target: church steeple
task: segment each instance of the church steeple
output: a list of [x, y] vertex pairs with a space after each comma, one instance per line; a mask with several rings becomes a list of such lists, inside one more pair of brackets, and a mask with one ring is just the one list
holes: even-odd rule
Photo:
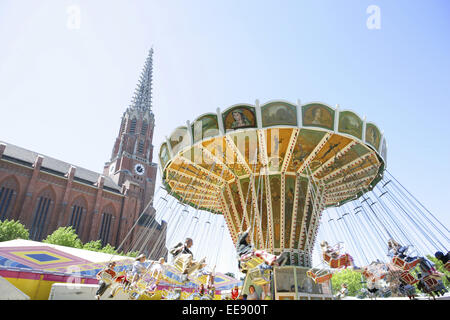
[[135, 108], [144, 111], [151, 111], [152, 103], [152, 83], [153, 61], [153, 47], [150, 50], [140, 77], [139, 82], [132, 99], [131, 108]]
[[152, 162], [153, 154], [153, 143], [152, 145], [154, 126], [155, 122], [152, 110], [152, 89], [153, 55], [153, 47], [149, 52], [142, 71], [131, 103], [127, 108], [122, 116], [120, 128], [118, 135], [114, 144], [110, 160], [105, 164], [104, 173], [108, 175], [120, 186], [124, 185], [128, 181], [141, 189], [143, 204], [153, 195], [157, 164]]

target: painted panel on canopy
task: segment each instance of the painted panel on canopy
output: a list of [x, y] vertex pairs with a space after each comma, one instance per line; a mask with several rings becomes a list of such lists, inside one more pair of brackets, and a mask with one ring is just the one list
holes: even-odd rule
[[218, 137], [214, 138], [208, 139], [202, 142], [202, 146], [210, 152], [223, 163], [227, 163], [227, 149], [224, 137]]
[[218, 191], [214, 188], [206, 183], [191, 182], [193, 180], [185, 176], [180, 178], [169, 182], [170, 189], [177, 193], [186, 201], [192, 199], [197, 198], [196, 195], [204, 195], [209, 194], [209, 198], [217, 196], [212, 194]]
[[338, 131], [344, 133], [349, 134], [358, 138], [358, 139], [362, 139], [363, 122], [360, 117], [356, 114], [350, 111], [341, 111], [339, 114], [339, 122]]
[[[236, 156], [232, 150], [226, 145], [224, 137], [219, 137], [215, 138], [211, 138], [206, 140], [201, 143], [204, 149], [208, 150], [212, 154], [214, 158], [210, 158], [218, 163], [221, 162], [227, 167], [228, 167], [227, 163], [231, 162], [236, 161]], [[233, 180], [234, 176], [230, 171], [225, 169], [223, 174], [223, 178], [228, 181]]]
[[344, 175], [346, 176], [353, 173], [357, 172], [363, 169], [370, 168], [368, 167], [374, 166], [378, 168], [380, 164], [376, 155], [372, 152], [370, 155], [365, 158], [362, 159], [357, 161], [350, 166], [344, 170], [342, 174], [340, 173], [337, 175]]
[[334, 126], [335, 110], [325, 105], [318, 103], [313, 103], [302, 106], [303, 126], [312, 126], [319, 127], [331, 130], [334, 130]]
[[[173, 159], [173, 161], [167, 167], [164, 171], [163, 174], [163, 179], [169, 181], [173, 179], [177, 179], [178, 175], [177, 172], [180, 167], [184, 165], [182, 161], [181, 161], [179, 157], [177, 157]], [[174, 171], [170, 171], [169, 173], [169, 169], [171, 169]]]
[[380, 145], [381, 135], [380, 131], [374, 124], [370, 123], [366, 123], [366, 127], [365, 142], [369, 144], [375, 148], [375, 150], [378, 150]]
[[266, 248], [271, 246], [270, 245], [268, 241], [269, 236], [268, 231], [268, 223], [267, 218], [268, 220], [267, 209], [267, 204], [266, 199], [267, 201], [266, 192], [265, 179], [267, 179], [267, 176], [263, 175], [262, 178], [260, 186], [260, 190], [258, 194], [257, 204], [259, 209], [259, 211], [261, 218], [261, 222], [263, 239], [264, 243], [261, 247], [262, 247]]
[[290, 139], [293, 132], [293, 128], [271, 128], [265, 130], [266, 148], [267, 152], [268, 162], [269, 171], [274, 172], [280, 171], [288, 148]]
[[356, 169], [347, 170], [334, 176], [324, 180], [327, 184], [329, 188], [333, 188], [346, 183], [350, 181], [353, 181], [358, 180], [364, 177], [371, 176], [377, 174], [378, 170], [378, 166], [377, 165], [373, 165], [370, 169], [366, 170]]
[[264, 182], [264, 176], [260, 175], [258, 175], [255, 179], [255, 194], [253, 200], [254, 200], [253, 205], [253, 212], [251, 218], [253, 223], [254, 220], [255, 229], [254, 234], [255, 240], [255, 244], [259, 247], [264, 246], [265, 242], [264, 241], [263, 236], [261, 237], [258, 235], [263, 234], [262, 223], [261, 218], [262, 220], [262, 214], [260, 206], [260, 203], [258, 203], [259, 196], [262, 191], [263, 190], [264, 190], [262, 185]]
[[184, 189], [184, 191], [177, 192], [182, 202], [194, 203], [196, 208], [197, 207], [207, 207], [210, 209], [215, 209], [215, 205], [218, 204], [217, 197], [217, 193], [213, 195], [204, 193], [190, 192], [186, 192]]
[[360, 188], [367, 184], [374, 179], [378, 171], [376, 166], [372, 166], [363, 164], [367, 168], [360, 168], [363, 166], [348, 171], [338, 175], [342, 178], [342, 179], [335, 183], [333, 183], [333, 187], [330, 187], [329, 193], [334, 192], [338, 190], [350, 189], [359, 186]]
[[250, 179], [248, 178], [244, 178], [239, 180], [242, 192], [245, 207], [250, 218], [251, 220], [250, 213], [252, 210], [252, 192], [251, 188], [255, 187], [253, 186], [255, 185], [250, 185]]
[[239, 191], [236, 180], [233, 182], [229, 184], [231, 192], [232, 198], [232, 200], [238, 213], [238, 217], [239, 219], [237, 229], [241, 230], [240, 227], [242, 226], [243, 230], [247, 230], [245, 229], [249, 227], [246, 224], [243, 213], [243, 209], [241, 203]]
[[243, 105], [239, 106], [236, 106], [232, 108], [225, 111], [222, 115], [224, 124], [225, 132], [229, 132], [231, 130], [246, 128], [256, 128], [256, 117], [255, 108], [248, 106]]
[[298, 135], [297, 139], [288, 167], [287, 171], [292, 172], [297, 172], [300, 167], [303, 163], [306, 158], [307, 158], [320, 142], [327, 132], [322, 131], [313, 130], [307, 129], [301, 129]]
[[[196, 184], [207, 185], [205, 184], [216, 183], [218, 182], [211, 181], [208, 174], [198, 169], [196, 166], [180, 162], [172, 162], [169, 167], [174, 170], [188, 176], [190, 178], [186, 178], [190, 181], [188, 184], [192, 184], [194, 188]], [[178, 175], [176, 176], [172, 175], [172, 173], [169, 173], [166, 179], [173, 180], [175, 184], [180, 178]]]
[[[252, 240], [254, 245], [257, 245], [256, 241], [258, 241], [257, 232], [260, 228], [258, 224], [257, 215], [255, 215], [255, 209], [253, 205], [254, 199], [258, 196], [261, 191], [261, 183], [260, 176], [255, 176], [253, 184], [249, 185], [251, 179], [247, 178], [240, 179], [241, 188], [245, 205], [252, 229], [252, 234], [254, 238]], [[253, 188], [253, 193], [252, 191]]]
[[236, 175], [239, 177], [247, 175], [248, 173], [244, 165], [238, 162], [232, 164], [228, 164], [229, 169]]
[[[170, 170], [166, 171], [168, 176], [166, 179], [170, 184], [172, 188], [177, 185], [184, 186], [191, 186], [190, 189], [194, 188], [196, 186], [205, 187], [210, 188], [209, 180], [203, 179], [196, 180], [197, 176], [200, 176], [201, 172], [196, 169], [192, 167], [187, 168], [187, 170], [183, 167], [179, 167], [179, 166], [174, 169], [170, 165]], [[196, 174], [193, 173], [195, 169]]]
[[299, 242], [299, 236], [300, 238], [302, 224], [304, 217], [305, 206], [307, 198], [308, 190], [308, 179], [304, 177], [299, 176], [297, 179], [299, 179], [298, 189], [298, 197], [297, 212], [295, 232], [294, 243], [294, 248], [298, 248]]
[[262, 126], [266, 127], [278, 125], [284, 125], [297, 126], [297, 117], [296, 106], [285, 102], [271, 102], [261, 107], [262, 121]]
[[216, 114], [207, 114], [195, 120], [191, 126], [194, 142], [195, 143], [209, 137], [213, 137], [219, 135], [218, 119]]
[[241, 177], [250, 174], [251, 168], [248, 168], [248, 165], [243, 157], [237, 156], [240, 155], [239, 151], [236, 152], [232, 147], [237, 145], [238, 136], [230, 136], [228, 140], [224, 140], [227, 142], [226, 146], [227, 150], [226, 154], [227, 158], [227, 162], [226, 163], [228, 167], [236, 176]]
[[173, 154], [175, 154], [185, 147], [189, 145], [190, 145], [190, 138], [186, 127], [178, 127], [180, 128], [176, 128], [169, 138], [169, 141]]
[[[370, 183], [378, 172], [379, 163], [376, 156], [372, 153], [367, 159], [362, 159], [362, 161], [351, 166], [352, 167], [340, 173], [336, 176], [339, 178], [344, 178], [338, 183], [345, 188], [340, 188], [334, 184], [332, 188], [330, 188], [328, 196], [330, 200], [327, 204], [332, 203], [333, 200], [330, 198], [334, 198], [338, 195], [347, 195], [347, 198], [353, 195], [356, 195], [358, 191], [362, 189], [367, 188]], [[368, 170], [370, 173], [363, 172], [360, 170]], [[362, 182], [358, 179], [362, 179], [365, 181]], [[339, 190], [336, 189], [343, 189]], [[340, 193], [342, 194], [335, 194]]]
[[261, 166], [261, 162], [257, 159], [260, 159], [259, 140], [257, 130], [247, 130], [234, 133], [229, 133], [228, 135], [245, 160], [249, 168], [255, 173], [259, 173]]
[[161, 145], [159, 157], [160, 163], [161, 168], [164, 169], [164, 168], [169, 160], [170, 160], [170, 154], [167, 145], [167, 143], [164, 143]]
[[181, 153], [181, 156], [194, 164], [194, 165], [204, 167], [202, 168], [207, 168], [207, 170], [211, 169], [213, 166], [214, 162], [211, 158], [206, 156], [203, 151], [202, 148], [197, 145], [186, 150]]
[[295, 188], [296, 176], [286, 175], [285, 178], [285, 216], [284, 221], [285, 225], [284, 226], [285, 239], [284, 248], [290, 248], [291, 231], [294, 202], [295, 192]]
[[[210, 189], [214, 188], [214, 190], [220, 188], [221, 184], [217, 179], [215, 179], [206, 173], [200, 171], [194, 167], [187, 167], [186, 170], [182, 168], [178, 170], [178, 174], [173, 176], [171, 180], [171, 185], [174, 186], [176, 185], [185, 187], [190, 191], [196, 190], [196, 188]], [[192, 173], [196, 171], [196, 174]]]
[[[318, 169], [331, 158], [336, 156], [339, 152], [341, 150], [351, 142], [352, 142], [352, 139], [339, 135], [334, 134], [328, 140], [322, 147], [316, 155], [309, 165], [309, 168], [314, 172]], [[304, 172], [306, 175], [306, 168]]]
[[333, 151], [334, 157], [331, 163], [327, 168], [323, 169], [320, 173], [315, 176], [320, 179], [327, 175], [340, 170], [347, 165], [369, 152], [369, 150], [360, 143], [354, 145], [345, 153], [339, 152], [340, 149], [338, 145]]
[[[228, 192], [224, 189], [223, 195], [224, 195], [225, 202], [228, 208], [228, 210], [230, 213], [230, 218], [235, 230], [238, 232], [241, 230], [239, 230], [240, 224], [238, 220], [237, 222], [236, 216], [236, 212], [232, 203], [235, 201], [230, 197]], [[230, 189], [232, 193], [232, 189], [230, 187]], [[237, 213], [239, 217], [239, 212], [237, 212]]]
[[310, 203], [307, 205], [304, 232], [304, 237], [300, 244], [301, 245], [300, 249], [302, 250], [306, 250], [305, 249], [308, 241], [309, 243], [310, 241], [308, 234], [308, 231], [310, 227], [310, 224], [313, 213], [313, 206], [312, 197], [309, 197], [308, 202]]
[[197, 189], [193, 191], [188, 191], [184, 188], [177, 187], [173, 189], [175, 190], [179, 190], [179, 194], [183, 194], [185, 200], [198, 203], [203, 206], [204, 204], [205, 206], [207, 202], [213, 202], [217, 201], [218, 194], [217, 190], [212, 190], [206, 191], [203, 189]]
[[[188, 184], [192, 182], [193, 180], [194, 175], [183, 168], [178, 169], [174, 169], [171, 167], [176, 167], [171, 164], [165, 172], [166, 173], [165, 180], [170, 186], [172, 189], [174, 185], [181, 184]], [[181, 173], [185, 173], [187, 176], [182, 175]]]
[[[215, 159], [216, 158], [231, 170], [235, 175], [240, 176], [247, 174], [247, 173], [242, 164], [238, 162], [238, 159], [235, 153], [230, 147], [223, 136], [217, 138], [209, 139], [202, 142], [202, 146], [214, 155]], [[224, 176], [225, 180], [229, 181], [233, 179], [234, 177], [228, 170], [224, 170]]]
[[274, 234], [274, 248], [280, 248], [280, 238], [281, 234], [280, 232], [281, 224], [280, 226], [281, 210], [281, 175], [270, 175], [269, 178], [271, 196], [272, 210], [272, 216], [273, 218], [272, 223]]
[[233, 179], [231, 178], [233, 177], [224, 164], [223, 166], [216, 158], [211, 156], [203, 150], [203, 148], [198, 145], [183, 153], [184, 158], [189, 155], [192, 156], [191, 161], [195, 163], [195, 165], [199, 166], [210, 172], [219, 178], [214, 180], [226, 179], [225, 180]]

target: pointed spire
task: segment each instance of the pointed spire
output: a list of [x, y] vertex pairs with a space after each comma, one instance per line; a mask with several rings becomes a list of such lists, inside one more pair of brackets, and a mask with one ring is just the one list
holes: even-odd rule
[[152, 82], [153, 60], [153, 48], [150, 48], [149, 54], [147, 58], [136, 89], [134, 93], [130, 107], [140, 109], [144, 111], [151, 111], [152, 97]]

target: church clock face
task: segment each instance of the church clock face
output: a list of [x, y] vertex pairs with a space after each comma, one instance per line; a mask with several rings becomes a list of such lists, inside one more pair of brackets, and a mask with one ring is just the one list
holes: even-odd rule
[[134, 169], [136, 174], [141, 175], [143, 175], [145, 172], [145, 168], [141, 163], [140, 165], [139, 163], [135, 165]]

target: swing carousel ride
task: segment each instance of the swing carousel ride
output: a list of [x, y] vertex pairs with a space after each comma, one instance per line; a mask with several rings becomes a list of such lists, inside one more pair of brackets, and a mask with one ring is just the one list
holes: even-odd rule
[[[157, 214], [144, 223], [151, 224], [158, 214], [162, 218], [168, 212], [168, 226], [173, 225], [173, 231], [165, 243], [173, 244], [184, 240], [191, 229], [187, 226], [184, 236], [177, 229], [185, 223], [191, 209], [207, 213], [211, 216], [223, 216], [234, 244], [242, 231], [250, 229], [249, 238], [254, 248], [275, 255], [287, 255], [286, 265], [261, 268], [264, 262], [260, 256], [253, 256], [242, 265], [246, 276], [241, 293], [248, 293], [250, 287], [256, 288], [257, 294], [274, 299], [334, 299], [330, 279], [336, 273], [348, 267], [360, 272], [369, 293], [388, 292], [414, 296], [412, 287], [420, 283], [424, 292], [443, 294], [446, 290], [441, 281], [443, 274], [436, 271], [425, 256], [436, 251], [446, 251], [449, 243], [448, 230], [386, 170], [387, 156], [386, 138], [376, 125], [361, 118], [353, 111], [334, 108], [323, 103], [294, 104], [284, 101], [273, 101], [260, 105], [257, 100], [255, 105], [245, 104], [234, 105], [221, 112], [204, 114], [186, 125], [176, 128], [161, 146], [159, 153], [160, 166], [165, 194], [155, 207]], [[178, 290], [155, 295], [154, 298], [194, 299], [195, 295], [181, 292], [182, 288], [206, 285], [217, 289], [219, 285], [208, 265], [216, 265], [220, 247], [216, 248], [215, 261], [203, 261], [189, 277], [189, 282], [182, 280], [180, 263], [168, 265], [165, 273], [153, 282], [165, 281]], [[221, 242], [212, 230], [212, 218], [198, 226], [198, 215], [194, 215], [191, 221], [197, 219], [192, 233], [204, 231], [200, 247], [207, 243], [219, 246]], [[316, 246], [321, 262], [313, 266], [313, 250]], [[135, 242], [144, 244], [148, 235], [143, 234]], [[229, 257], [237, 262], [237, 257]]]

